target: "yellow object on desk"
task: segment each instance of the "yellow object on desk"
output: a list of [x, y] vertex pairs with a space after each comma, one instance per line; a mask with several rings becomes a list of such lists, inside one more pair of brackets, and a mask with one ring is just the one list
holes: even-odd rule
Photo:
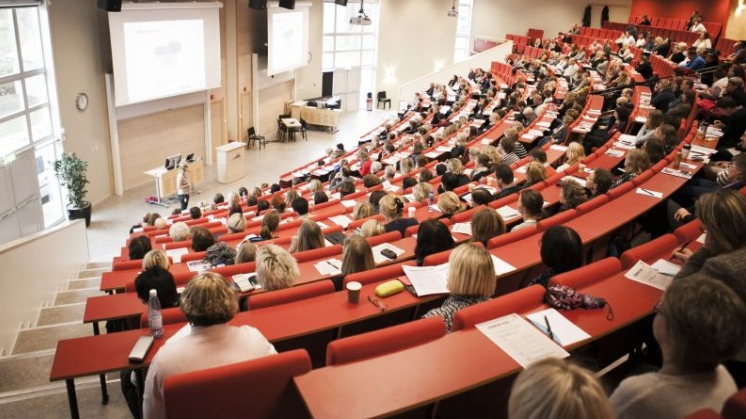
[[400, 281], [396, 280], [391, 280], [379, 285], [375, 289], [375, 294], [380, 297], [386, 297], [400, 292], [404, 289], [404, 285]]

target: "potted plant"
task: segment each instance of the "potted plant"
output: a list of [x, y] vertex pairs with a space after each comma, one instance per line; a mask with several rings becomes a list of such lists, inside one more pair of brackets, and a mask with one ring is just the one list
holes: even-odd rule
[[55, 174], [59, 181], [61, 186], [66, 187], [68, 191], [68, 198], [69, 202], [67, 206], [69, 220], [81, 219], [84, 218], [87, 228], [90, 224], [91, 214], [91, 202], [84, 200], [87, 193], [86, 186], [89, 182], [86, 174], [88, 163], [78, 157], [74, 154], [67, 153], [63, 153], [62, 158], [54, 162], [54, 166]]

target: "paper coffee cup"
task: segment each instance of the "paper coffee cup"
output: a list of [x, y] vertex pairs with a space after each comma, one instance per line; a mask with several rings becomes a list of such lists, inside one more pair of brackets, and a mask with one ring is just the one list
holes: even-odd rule
[[416, 209], [415, 207], [409, 207], [408, 210], [408, 215], [410, 218], [414, 218], [415, 217]]
[[360, 292], [362, 285], [361, 283], [353, 281], [354, 282], [348, 282], [346, 286], [348, 294], [348, 301], [353, 304], [357, 304], [359, 300]]

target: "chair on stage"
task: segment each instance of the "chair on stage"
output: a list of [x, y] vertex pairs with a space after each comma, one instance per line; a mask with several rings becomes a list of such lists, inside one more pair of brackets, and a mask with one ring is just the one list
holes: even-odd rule
[[248, 128], [247, 133], [247, 143], [246, 148], [247, 148], [254, 143], [258, 144], [258, 148], [266, 147], [266, 141], [265, 136], [257, 135], [254, 126]]
[[[166, 377], [164, 384], [164, 398], [167, 417], [178, 418], [194, 417], [225, 418], [275, 418], [282, 417], [305, 418], [309, 416], [295, 387], [292, 383], [293, 377], [309, 372], [312, 364], [305, 350], [295, 350], [248, 361]], [[249, 396], [250, 403], [246, 404]]]
[[383, 109], [386, 109], [386, 104], [388, 104], [390, 110], [391, 106], [391, 99], [387, 98], [387, 96], [386, 91], [379, 91], [377, 94], [377, 108], [382, 106], [381, 105], [383, 104]]

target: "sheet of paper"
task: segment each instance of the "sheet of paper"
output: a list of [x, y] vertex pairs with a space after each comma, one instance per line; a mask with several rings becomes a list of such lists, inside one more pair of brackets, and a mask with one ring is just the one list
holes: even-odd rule
[[342, 226], [343, 228], [347, 228], [347, 227], [352, 221], [350, 218], [344, 215], [337, 215], [339, 216], [335, 216], [329, 217], [329, 220], [338, 225]]
[[323, 229], [328, 229], [329, 227], [328, 225], [320, 221], [316, 221], [316, 223], [319, 227], [320, 229], [325, 230]]
[[405, 253], [405, 250], [397, 247], [389, 243], [382, 243], [372, 248], [373, 255], [375, 264], [393, 261], [380, 253], [382, 250], [387, 249], [395, 253], [398, 257]]
[[537, 361], [547, 358], [566, 358], [570, 354], [529, 323], [529, 321], [515, 313], [475, 325], [484, 335], [497, 345], [524, 368]]
[[568, 147], [560, 145], [554, 144], [550, 146], [550, 149], [553, 150], [557, 151], [564, 152], [566, 151]]
[[552, 332], [554, 341], [563, 346], [567, 346], [580, 341], [591, 338], [592, 337], [569, 320], [554, 308], [544, 310], [530, 314], [525, 317], [533, 323], [536, 327], [549, 336], [548, 330], [546, 325], [548, 322]]
[[384, 191], [385, 190], [391, 192], [398, 192], [402, 188], [398, 186], [390, 183], [389, 181], [386, 181], [382, 183]]
[[515, 271], [516, 269], [515, 267], [504, 261], [496, 256], [491, 254], [491, 257], [493, 262], [495, 274], [499, 276]]
[[337, 259], [331, 259], [327, 260], [321, 261], [313, 265], [321, 275], [337, 275], [341, 273], [342, 260]]
[[519, 167], [514, 171], [517, 173], [525, 174], [527, 170], [527, 165], [524, 165]]
[[613, 144], [613, 147], [624, 150], [631, 150], [636, 148], [637, 147], [633, 145], [620, 142], [617, 142]]
[[690, 179], [692, 178], [692, 174], [686, 171], [674, 169], [672, 168], [666, 167], [661, 170], [662, 173], [677, 177], [683, 178], [686, 179]]
[[703, 233], [696, 239], [696, 243], [697, 242], [704, 245], [705, 244], [706, 234], [707, 233]]
[[625, 153], [624, 152], [620, 150], [609, 149], [604, 153], [606, 154], [615, 157], [623, 157]]
[[423, 296], [435, 294], [444, 294], [449, 293], [447, 286], [447, 281], [448, 263], [436, 266], [425, 266], [421, 267], [413, 266], [403, 266], [404, 273], [412, 284], [415, 289], [418, 296]]
[[684, 169], [695, 170], [697, 169], [697, 166], [695, 165], [683, 162], [681, 162], [680, 165], [680, 167]]
[[199, 261], [191, 261], [187, 262], [187, 266], [190, 272], [201, 272], [209, 270], [211, 267], [209, 263], [201, 260], [197, 260]]
[[181, 260], [182, 256], [189, 253], [188, 248], [184, 247], [180, 248], [178, 248], [166, 250], [166, 254], [167, 256], [172, 258], [173, 262], [173, 263], [178, 264], [176, 263], [181, 263]]
[[256, 280], [256, 273], [247, 273], [245, 274], [236, 274], [231, 277], [233, 281], [239, 288], [240, 292], [246, 292], [262, 287]]
[[672, 282], [673, 278], [660, 273], [643, 261], [638, 261], [625, 275], [625, 277], [631, 280], [645, 284], [661, 290], [665, 291]]
[[638, 194], [654, 198], [660, 199], [664, 196], [661, 192], [655, 191], [649, 189], [643, 188], [637, 188], [636, 192]]
[[341, 203], [345, 208], [350, 208], [354, 207], [357, 203], [356, 201], [352, 200], [342, 200]]
[[472, 235], [472, 229], [471, 222], [466, 222], [462, 223], [457, 223], [452, 226], [451, 231], [453, 233], [459, 233], [468, 235]]
[[623, 134], [619, 136], [618, 141], [629, 145], [634, 145], [636, 142], [636, 136], [627, 134]]
[[656, 270], [660, 273], [664, 275], [673, 277], [682, 269], [682, 265], [677, 264], [664, 259], [660, 259], [654, 263], [651, 267]]
[[506, 205], [496, 210], [501, 217], [506, 221], [508, 221], [520, 216], [520, 213], [515, 209], [511, 207]]

